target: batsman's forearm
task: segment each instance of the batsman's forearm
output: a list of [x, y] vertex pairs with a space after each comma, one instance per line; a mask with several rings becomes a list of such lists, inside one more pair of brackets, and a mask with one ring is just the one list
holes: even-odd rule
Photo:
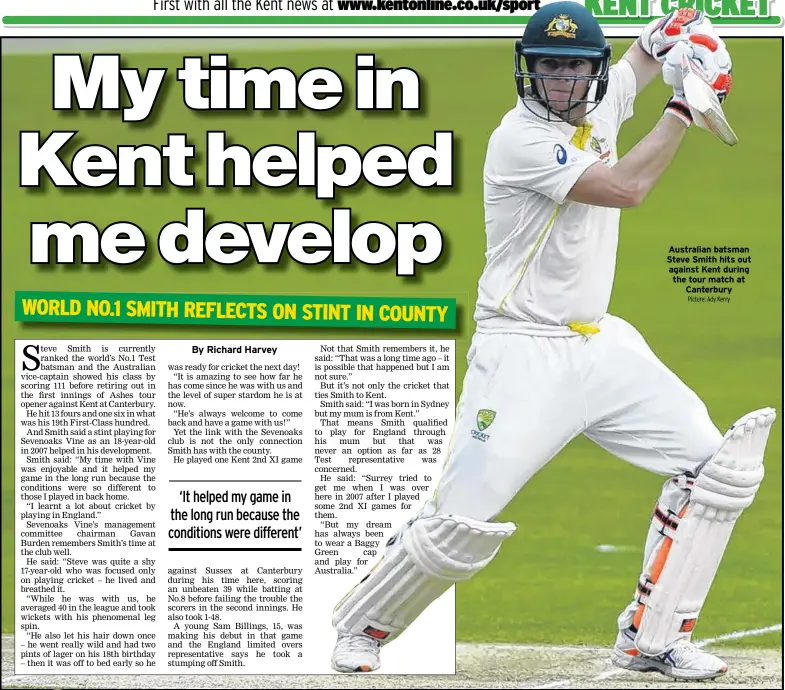
[[613, 167], [614, 173], [627, 185], [632, 187], [631, 194], [639, 204], [649, 193], [673, 159], [680, 145], [687, 127], [680, 119], [664, 113], [661, 119], [650, 133], [645, 137]]

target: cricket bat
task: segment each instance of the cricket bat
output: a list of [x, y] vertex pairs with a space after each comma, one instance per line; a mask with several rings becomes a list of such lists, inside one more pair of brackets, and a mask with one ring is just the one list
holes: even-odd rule
[[727, 145], [732, 146], [738, 143], [738, 138], [727, 119], [714, 89], [704, 78], [700, 69], [691, 58], [685, 55], [682, 58], [682, 67], [683, 87], [686, 101], [692, 113], [694, 124], [701, 128], [711, 132]]

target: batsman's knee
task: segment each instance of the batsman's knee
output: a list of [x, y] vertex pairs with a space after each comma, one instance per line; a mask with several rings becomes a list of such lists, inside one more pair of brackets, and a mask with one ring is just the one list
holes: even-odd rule
[[365, 634], [385, 644], [394, 639], [414, 621], [428, 606], [457, 582], [469, 579], [487, 565], [497, 554], [502, 542], [517, 529], [513, 523], [484, 522], [457, 515], [434, 514], [426, 516], [418, 515], [401, 528], [387, 543], [383, 557], [363, 579], [336, 607], [333, 614], [333, 625], [341, 633]]
[[772, 408], [765, 408], [746, 415], [733, 424], [724, 437], [722, 446], [710, 460], [700, 467], [692, 491], [693, 500], [705, 506], [725, 511], [740, 512], [751, 505], [765, 474], [763, 460], [770, 429], [777, 415]]

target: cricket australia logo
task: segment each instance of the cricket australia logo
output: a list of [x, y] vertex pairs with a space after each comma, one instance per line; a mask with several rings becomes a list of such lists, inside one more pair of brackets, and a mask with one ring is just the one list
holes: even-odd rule
[[489, 427], [490, 427], [494, 420], [496, 415], [495, 411], [488, 409], [482, 409], [478, 411], [476, 420], [477, 426], [477, 430], [472, 430], [472, 434], [473, 438], [484, 442], [489, 438], [489, 434], [482, 433]]
[[569, 15], [564, 14], [560, 14], [549, 22], [546, 31], [546, 35], [550, 37], [562, 37], [570, 39], [575, 39], [578, 28], [578, 25], [573, 21]]

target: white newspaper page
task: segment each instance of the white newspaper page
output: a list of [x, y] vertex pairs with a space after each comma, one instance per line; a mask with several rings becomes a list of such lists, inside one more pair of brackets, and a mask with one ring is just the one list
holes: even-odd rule
[[2, 272], [2, 686], [12, 688], [465, 688], [613, 688], [711, 680], [721, 687], [783, 688], [782, 659], [783, 140], [784, 0], [5, 0], [0, 23], [0, 268]]

